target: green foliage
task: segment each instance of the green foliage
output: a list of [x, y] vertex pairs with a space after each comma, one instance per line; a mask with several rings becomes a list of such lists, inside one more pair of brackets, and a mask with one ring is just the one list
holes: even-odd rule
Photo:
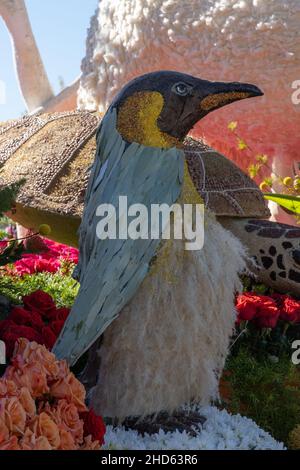
[[24, 178], [18, 182], [8, 186], [2, 189], [0, 189], [0, 217], [4, 213], [10, 210], [13, 203], [20, 188], [25, 182]]
[[252, 419], [260, 426], [277, 439], [286, 443], [288, 442], [288, 434], [296, 425], [300, 423], [300, 370], [291, 361], [291, 357], [287, 355], [282, 355], [277, 362], [273, 362], [271, 358], [266, 355], [263, 357], [254, 357], [247, 347], [239, 348], [238, 354], [229, 356], [226, 366], [227, 374], [225, 374], [225, 380], [229, 382], [231, 393], [230, 401], [227, 405], [231, 412], [235, 413], [239, 413]]
[[268, 194], [264, 194], [265, 199], [273, 201], [284, 208], [296, 214], [300, 214], [300, 197], [298, 196], [281, 194], [267, 193]]
[[41, 273], [29, 275], [25, 275], [21, 278], [17, 276], [10, 276], [6, 275], [0, 276], [0, 295], [3, 295], [11, 300], [15, 304], [20, 304], [23, 296], [40, 289], [50, 294], [53, 298], [59, 307], [71, 307], [77, 294], [79, 285], [71, 276], [70, 274], [64, 274], [60, 271], [54, 274], [46, 273]]

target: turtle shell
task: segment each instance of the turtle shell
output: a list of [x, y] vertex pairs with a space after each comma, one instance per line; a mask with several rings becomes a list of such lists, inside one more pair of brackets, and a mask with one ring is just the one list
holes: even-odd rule
[[201, 195], [206, 207], [219, 216], [236, 217], [268, 218], [270, 215], [266, 200], [264, 199], [263, 194], [254, 181], [237, 166], [227, 158], [201, 141], [188, 137], [185, 141], [184, 149], [189, 171], [195, 186]]
[[[81, 111], [41, 114], [30, 116], [25, 116], [20, 119], [0, 124], [0, 188], [24, 178], [26, 182], [18, 194], [15, 209], [12, 218], [23, 225], [33, 228], [42, 223], [55, 223], [56, 217], [61, 216], [60, 222], [70, 224], [70, 233], [75, 231], [79, 224], [83, 208], [84, 196], [89, 177], [89, 170], [94, 158], [96, 147], [95, 133], [101, 119], [100, 114]], [[268, 217], [269, 213], [261, 192], [254, 182], [227, 158], [201, 142], [189, 138], [185, 140], [184, 148], [189, 169], [192, 178], [207, 207], [217, 215], [239, 217]], [[54, 232], [53, 238], [76, 245], [76, 239], [63, 236]]]

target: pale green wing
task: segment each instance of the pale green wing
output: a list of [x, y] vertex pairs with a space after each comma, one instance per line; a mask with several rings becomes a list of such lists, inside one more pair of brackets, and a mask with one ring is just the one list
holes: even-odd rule
[[116, 208], [117, 219], [119, 223], [119, 196], [128, 196], [128, 206], [137, 203], [146, 205], [150, 218], [152, 204], [166, 203], [172, 205], [180, 196], [183, 174], [183, 153], [175, 148], [168, 150], [143, 146], [135, 143], [127, 144], [116, 130], [116, 111], [112, 108], [106, 115], [97, 136], [97, 150], [88, 188], [83, 218], [80, 230], [80, 263], [79, 268], [80, 290], [61, 334], [54, 347], [54, 352], [58, 358], [66, 358], [71, 365], [83, 354], [106, 329], [132, 297], [149, 271], [149, 265], [160, 243], [160, 239], [111, 239], [99, 240], [96, 234], [96, 226], [100, 219], [96, 215], [97, 206], [104, 203], [111, 204]]

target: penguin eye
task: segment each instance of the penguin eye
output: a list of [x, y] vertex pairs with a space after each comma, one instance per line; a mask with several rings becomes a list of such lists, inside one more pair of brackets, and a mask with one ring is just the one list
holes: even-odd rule
[[185, 83], [181, 82], [179, 82], [173, 86], [173, 91], [177, 94], [181, 96], [185, 96], [189, 93], [190, 87], [188, 87]]

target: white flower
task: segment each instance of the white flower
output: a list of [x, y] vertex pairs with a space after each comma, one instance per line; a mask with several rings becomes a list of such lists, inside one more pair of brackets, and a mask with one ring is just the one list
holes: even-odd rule
[[219, 410], [218, 408], [209, 406], [203, 407], [194, 406], [192, 409], [198, 411], [202, 416], [206, 417], [206, 421], [195, 437], [191, 436], [185, 432], [174, 431], [166, 433], [161, 430], [157, 434], [151, 435], [146, 434], [143, 436], [132, 430], [127, 430], [123, 427], [112, 428], [112, 426], [107, 426], [104, 449], [131, 450], [208, 450], [264, 450], [268, 449], [277, 450], [281, 450], [285, 449], [284, 444], [273, 439], [271, 435], [257, 426], [253, 420], [239, 415], [231, 415], [225, 410]]

